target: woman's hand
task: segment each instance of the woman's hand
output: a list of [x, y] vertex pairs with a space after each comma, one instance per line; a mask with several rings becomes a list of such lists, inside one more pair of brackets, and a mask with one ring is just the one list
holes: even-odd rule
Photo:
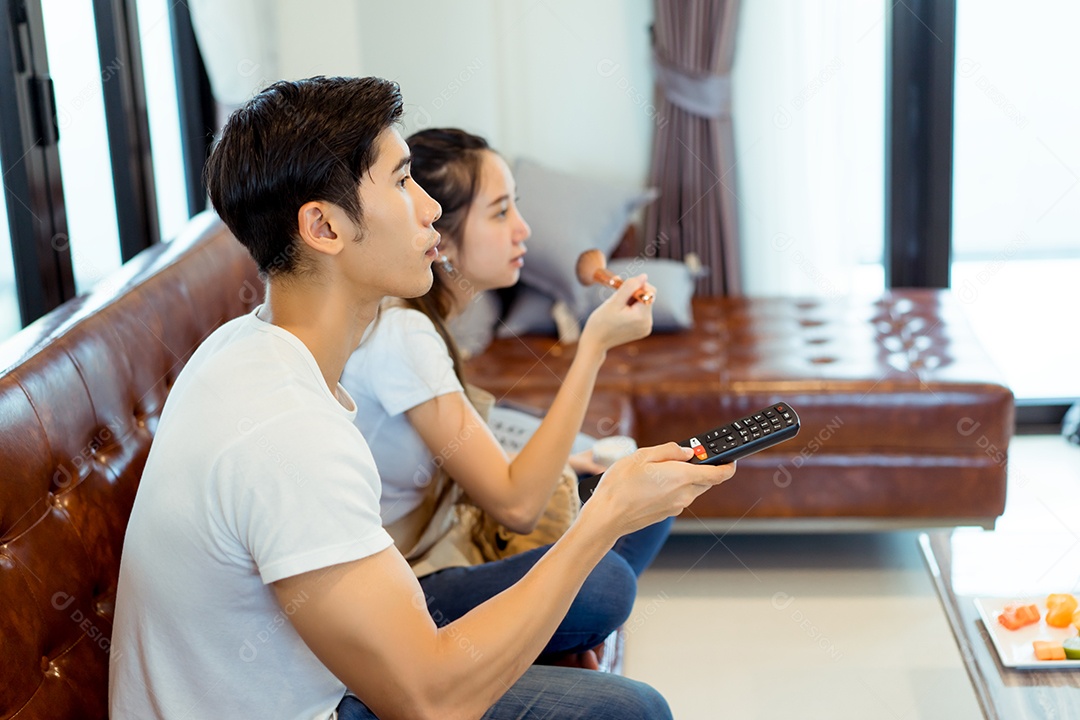
[[619, 345], [645, 337], [650, 334], [652, 327], [652, 305], [639, 302], [628, 305], [634, 292], [643, 287], [655, 294], [655, 288], [646, 282], [647, 276], [642, 274], [624, 281], [621, 287], [589, 316], [582, 333], [582, 342], [595, 342], [603, 352]]
[[590, 449], [569, 456], [568, 462], [573, 471], [579, 475], [592, 475], [604, 472], [609, 466], [596, 462], [592, 449]]

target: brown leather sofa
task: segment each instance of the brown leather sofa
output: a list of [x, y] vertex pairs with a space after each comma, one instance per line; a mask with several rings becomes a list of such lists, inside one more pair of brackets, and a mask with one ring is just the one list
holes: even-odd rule
[[113, 609], [124, 531], [157, 420], [172, 382], [197, 345], [221, 323], [251, 309], [261, 296], [261, 284], [248, 254], [214, 217], [199, 216], [182, 238], [142, 253], [96, 293], [60, 307], [0, 347], [0, 615], [0, 717], [40, 720], [107, 718], [107, 675]]
[[[787, 301], [708, 300], [696, 304], [697, 329], [684, 336], [658, 335], [608, 354], [586, 430], [598, 435], [630, 432], [644, 445], [682, 437], [781, 397], [801, 411], [803, 434], [783, 447], [741, 461], [737, 478], [703, 497], [690, 511], [705, 519], [781, 520], [863, 518], [883, 523], [900, 518], [927, 525], [955, 518], [991, 523], [1004, 501], [1004, 456], [1012, 426], [1012, 395], [997, 382], [946, 293], [895, 293], [874, 304], [798, 303]], [[160, 412], [173, 381], [198, 344], [220, 324], [251, 309], [261, 299], [261, 284], [246, 252], [212, 215], [202, 215], [176, 240], [141, 254], [90, 296], [66, 304], [0, 346], [0, 698], [0, 719], [107, 718], [107, 675], [113, 608], [124, 530]], [[470, 365], [483, 384], [506, 398], [545, 408], [570, 359], [568, 351], [546, 338], [500, 341]], [[792, 480], [776, 476], [783, 467]]]
[[[901, 290], [877, 298], [795, 299], [695, 298], [693, 330], [680, 334], [655, 334], [639, 342], [612, 350], [599, 376], [585, 431], [594, 435], [631, 434], [642, 446], [685, 439], [783, 399], [800, 414], [802, 428], [799, 437], [739, 461], [737, 477], [700, 497], [676, 525], [692, 530], [736, 528], [741, 531], [866, 530], [960, 524], [992, 527], [1005, 502], [1007, 449], [1013, 430], [1013, 397], [972, 333], [957, 299], [944, 290]], [[545, 336], [498, 339], [467, 365], [473, 380], [505, 401], [546, 408], [573, 357], [573, 350]]]

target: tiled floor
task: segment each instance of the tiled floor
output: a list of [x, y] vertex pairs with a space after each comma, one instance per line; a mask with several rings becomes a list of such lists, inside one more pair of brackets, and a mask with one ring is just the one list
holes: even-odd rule
[[[637, 605], [629, 622], [625, 674], [652, 684], [666, 695], [678, 720], [824, 718], [831, 720], [882, 718], [900, 720], [974, 720], [982, 716], [917, 546], [916, 531], [875, 534], [827, 535], [673, 535], [654, 566], [642, 577]], [[1011, 447], [1008, 502], [997, 529], [1058, 529], [1080, 509], [1080, 449], [1055, 436], [1019, 436]]]

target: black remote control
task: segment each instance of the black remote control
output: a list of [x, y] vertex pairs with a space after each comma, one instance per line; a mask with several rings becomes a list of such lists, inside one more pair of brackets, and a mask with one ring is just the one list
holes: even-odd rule
[[[692, 448], [696, 454], [687, 462], [714, 465], [731, 462], [772, 446], [797, 435], [800, 428], [800, 421], [794, 410], [787, 403], [779, 402], [732, 422], [680, 442], [679, 445]], [[579, 485], [579, 494], [583, 502], [591, 495], [603, 474], [598, 474], [582, 479]]]
[[696, 456], [688, 462], [713, 465], [731, 462], [772, 446], [797, 435], [800, 428], [800, 421], [794, 410], [787, 403], [779, 402], [740, 419], [678, 443], [694, 450]]

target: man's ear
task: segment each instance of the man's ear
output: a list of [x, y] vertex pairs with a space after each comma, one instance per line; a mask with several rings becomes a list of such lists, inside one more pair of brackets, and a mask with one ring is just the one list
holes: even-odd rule
[[317, 252], [328, 255], [336, 255], [341, 251], [347, 234], [344, 230], [347, 218], [343, 210], [335, 205], [322, 201], [310, 201], [301, 206], [298, 212], [298, 233], [305, 245]]

